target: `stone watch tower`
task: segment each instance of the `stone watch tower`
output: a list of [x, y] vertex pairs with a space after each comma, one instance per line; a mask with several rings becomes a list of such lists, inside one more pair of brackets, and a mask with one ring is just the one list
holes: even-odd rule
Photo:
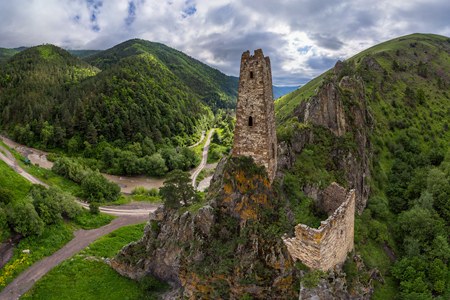
[[234, 142], [232, 152], [233, 156], [252, 156], [256, 163], [265, 167], [268, 173], [271, 183], [275, 177], [277, 166], [277, 144], [275, 126], [274, 103], [273, 98], [271, 68], [269, 57], [264, 57], [262, 50], [258, 49], [251, 56], [249, 51], [243, 52], [241, 60], [238, 94], [236, 116], [236, 123], [234, 135]]

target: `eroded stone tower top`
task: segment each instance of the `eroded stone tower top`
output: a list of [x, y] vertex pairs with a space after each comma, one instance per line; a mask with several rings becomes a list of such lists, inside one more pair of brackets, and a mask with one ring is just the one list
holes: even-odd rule
[[275, 126], [274, 104], [273, 99], [271, 68], [269, 57], [264, 57], [262, 50], [258, 49], [251, 56], [249, 51], [244, 52], [241, 59], [240, 74], [236, 115], [236, 123], [234, 137], [234, 143], [232, 152], [234, 156], [251, 156], [257, 164], [265, 166], [271, 182], [275, 176], [277, 165], [277, 144]]

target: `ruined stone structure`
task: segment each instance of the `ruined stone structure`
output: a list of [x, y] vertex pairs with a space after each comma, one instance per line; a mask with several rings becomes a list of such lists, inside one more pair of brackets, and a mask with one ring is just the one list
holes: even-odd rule
[[233, 156], [249, 156], [253, 158], [256, 163], [265, 167], [271, 182], [275, 176], [277, 167], [277, 144], [275, 126], [274, 103], [273, 98], [271, 68], [269, 57], [264, 57], [262, 50], [258, 48], [252, 56], [248, 50], [242, 54], [240, 72], [236, 117], [237, 117], [234, 135], [234, 143], [232, 152]]
[[345, 262], [348, 253], [353, 250], [354, 242], [354, 225], [355, 203], [355, 190], [347, 191], [336, 183], [332, 183], [321, 195], [319, 201], [323, 209], [328, 213], [329, 217], [324, 221], [322, 221], [320, 227], [316, 229], [303, 224], [298, 224], [295, 228], [295, 236], [291, 238], [282, 238], [293, 259], [302, 261], [308, 267], [325, 271], [332, 269], [336, 265]]

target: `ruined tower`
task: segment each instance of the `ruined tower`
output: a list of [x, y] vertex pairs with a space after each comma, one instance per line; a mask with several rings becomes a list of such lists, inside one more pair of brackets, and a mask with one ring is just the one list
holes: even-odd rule
[[251, 56], [249, 51], [243, 52], [241, 60], [240, 72], [236, 116], [236, 122], [233, 148], [232, 152], [233, 156], [249, 156], [253, 158], [256, 163], [265, 167], [268, 173], [270, 181], [274, 179], [277, 166], [277, 144], [275, 126], [274, 104], [273, 97], [271, 67], [269, 57], [264, 57], [262, 50], [258, 49]]

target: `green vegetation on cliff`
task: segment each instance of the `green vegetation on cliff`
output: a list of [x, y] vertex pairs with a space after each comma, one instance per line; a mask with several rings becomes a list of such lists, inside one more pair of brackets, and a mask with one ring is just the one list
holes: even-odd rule
[[[356, 115], [348, 113], [362, 103], [349, 96], [346, 86], [349, 80], [362, 80], [364, 84], [364, 96], [362, 100], [367, 107], [366, 124], [370, 146], [363, 145], [371, 158], [368, 166], [370, 173], [370, 193], [366, 210], [355, 220], [355, 234], [356, 252], [362, 254], [365, 264], [372, 268], [378, 268], [385, 278], [385, 285], [377, 284], [374, 299], [393, 299], [398, 296], [402, 299], [447, 299], [450, 295], [449, 251], [450, 209], [449, 129], [450, 101], [450, 38], [434, 35], [413, 34], [380, 44], [358, 54], [296, 91], [279, 99], [276, 103], [276, 112], [279, 138], [291, 144], [298, 143], [296, 132], [310, 126], [328, 131], [320, 125], [304, 124], [297, 111], [304, 101], [311, 101], [331, 80], [338, 80], [337, 92], [343, 100], [346, 122]], [[335, 161], [346, 159], [342, 154], [342, 146], [330, 152], [324, 144], [306, 141], [306, 145], [296, 158], [295, 165], [301, 164], [298, 174], [290, 169], [304, 187], [306, 183], [320, 186], [323, 181], [340, 180], [334, 164], [326, 159], [320, 162], [321, 153]], [[361, 133], [358, 129], [352, 131], [344, 145], [350, 147], [359, 146], [358, 139]], [[308, 165], [308, 156], [313, 157], [314, 165]], [[337, 79], [331, 79], [336, 73]]]

